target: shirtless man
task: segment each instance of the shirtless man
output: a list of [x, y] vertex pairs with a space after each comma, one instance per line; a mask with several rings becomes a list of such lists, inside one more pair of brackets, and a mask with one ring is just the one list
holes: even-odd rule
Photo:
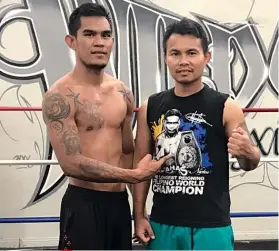
[[138, 165], [136, 169], [132, 169], [134, 143], [131, 123], [134, 105], [132, 93], [122, 82], [104, 73], [104, 69], [108, 62], [113, 44], [111, 21], [107, 12], [102, 6], [91, 3], [87, 3], [74, 10], [70, 17], [69, 24], [69, 34], [65, 39], [68, 46], [75, 52], [76, 62], [74, 69], [56, 82], [45, 95], [43, 101], [43, 117], [48, 129], [48, 136], [63, 172], [69, 177], [69, 185], [62, 200], [60, 216], [60, 236], [58, 249], [92, 249], [131, 249], [131, 215], [126, 188], [126, 183], [135, 183], [150, 179], [170, 156], [158, 161], [151, 160], [151, 155], [146, 155]]

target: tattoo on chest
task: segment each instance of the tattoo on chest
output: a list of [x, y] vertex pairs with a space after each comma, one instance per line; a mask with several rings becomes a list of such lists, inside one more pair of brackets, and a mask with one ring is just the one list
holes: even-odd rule
[[121, 85], [121, 87], [119, 91], [123, 96], [124, 100], [128, 103], [128, 102], [131, 103], [130, 92], [123, 86], [125, 85]]
[[79, 97], [80, 93], [77, 93], [77, 94], [72, 91], [72, 90], [68, 88], [71, 93], [65, 96], [72, 98], [74, 101], [75, 108], [76, 107], [78, 107], [78, 105], [82, 105], [83, 104], [79, 101]]
[[83, 123], [83, 121], [88, 121], [85, 123], [87, 123], [95, 129], [101, 129], [104, 124], [104, 119], [101, 112], [101, 102], [99, 101], [92, 103], [87, 100], [83, 100], [83, 105], [79, 107], [77, 116], [77, 120]]
[[[44, 109], [43, 115], [49, 122], [50, 120], [50, 125], [51, 129], [56, 131], [60, 133], [64, 131], [65, 127], [63, 120], [69, 117], [71, 113], [71, 107], [69, 102], [62, 94], [58, 93], [52, 93], [46, 95], [43, 106], [43, 111]], [[70, 93], [65, 96], [72, 99], [77, 110], [76, 118], [78, 123], [84, 125], [88, 124], [95, 129], [100, 129], [104, 124], [104, 119], [101, 112], [101, 102], [99, 101], [91, 102], [84, 99], [80, 101], [80, 93], [76, 93], [69, 89]]]

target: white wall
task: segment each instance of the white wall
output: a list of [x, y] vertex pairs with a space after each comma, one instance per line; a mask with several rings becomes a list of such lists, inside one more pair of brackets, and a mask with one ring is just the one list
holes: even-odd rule
[[[47, 6], [59, 2], [54, 0], [42, 1], [27, 0], [31, 12], [19, 14], [10, 10], [12, 3], [21, 3], [20, 0], [8, 0], [0, 2], [0, 18], [6, 10], [8, 13], [0, 24], [2, 29], [4, 22], [15, 16], [30, 17], [35, 28], [36, 41], [30, 34], [30, 27], [18, 19], [6, 25], [0, 34], [0, 95], [0, 106], [41, 106], [43, 82], [36, 79], [31, 80], [25, 77], [43, 72], [46, 86], [51, 85], [51, 81], [62, 75], [72, 66], [71, 55], [63, 43], [64, 33], [58, 33], [58, 23], [48, 26], [56, 17], [50, 15], [42, 21], [42, 15]], [[204, 17], [202, 21], [205, 26], [211, 20], [210, 32], [215, 27], [219, 37], [229, 39], [229, 34], [233, 38], [240, 29], [229, 32], [221, 22], [234, 22], [243, 24], [244, 38], [240, 52], [245, 57], [252, 54], [255, 60], [246, 57], [248, 75], [241, 88], [236, 84], [235, 88], [240, 90], [237, 94], [233, 94], [228, 75], [224, 74], [222, 81], [216, 82], [217, 86], [229, 91], [240, 103], [244, 107], [278, 107], [277, 102], [278, 96], [274, 90], [275, 87], [278, 93], [278, 54], [271, 60], [271, 64], [266, 66], [259, 60], [270, 54], [269, 49], [273, 43], [278, 50], [278, 37], [276, 42], [274, 36], [278, 18], [278, 0], [256, 0], [250, 16], [258, 24], [248, 29], [245, 20], [253, 1], [245, 0], [197, 0], [193, 1], [177, 0], [154, 0], [155, 7], [158, 11], [159, 15], [163, 8], [172, 15], [179, 15], [197, 19], [197, 15]], [[1, 200], [0, 217], [25, 217], [58, 216], [61, 198], [65, 190], [67, 184], [66, 180], [57, 185], [53, 192], [47, 192], [43, 195], [62, 175], [60, 168], [52, 165], [47, 176], [45, 167], [35, 166], [0, 166], [0, 196]], [[5, 160], [24, 158], [33, 159], [46, 159], [47, 137], [45, 127], [42, 119], [41, 112], [0, 112], [0, 126], [1, 146], [0, 159]], [[232, 212], [271, 211], [278, 211], [278, 201], [277, 196], [278, 190], [277, 163], [261, 163], [256, 171], [249, 173], [245, 173], [241, 171], [231, 171], [231, 177], [230, 181], [232, 204]], [[31, 224], [0, 224], [0, 247], [57, 245], [58, 229], [58, 223], [45, 223]], [[278, 230], [277, 218], [248, 218], [246, 219], [233, 219], [233, 225], [235, 229], [236, 239], [254, 239], [277, 238]], [[278, 148], [275, 153], [274, 131], [278, 126], [278, 113], [252, 113], [247, 116], [247, 123], [250, 131], [256, 130], [263, 148], [266, 152], [270, 147], [270, 152], [266, 157], [278, 157]], [[217, 51], [214, 55], [214, 42], [213, 44], [212, 79], [216, 81], [223, 74], [217, 64]], [[223, 70], [228, 69], [233, 53], [224, 46], [223, 51], [225, 64]], [[145, 87], [145, 81], [141, 81], [141, 101], [154, 91], [151, 86]], [[231, 72], [237, 82], [244, 70], [239, 61], [234, 67], [235, 72]], [[58, 57], [48, 62], [49, 53], [59, 53], [63, 48], [68, 54], [59, 61]], [[139, 1], [136, 6], [132, 0], [131, 2], [136, 14], [144, 15], [135, 8], [141, 8], [143, 2], [147, 3], [146, 11], [151, 11], [149, 1]], [[39, 51], [39, 58], [28, 66], [24, 62], [32, 61], [36, 54], [34, 44], [37, 40]], [[127, 77], [128, 70], [123, 67], [121, 76]], [[265, 78], [269, 68], [271, 85]], [[151, 206], [151, 192], [148, 198], [148, 207], [149, 213]], [[35, 195], [42, 195], [42, 200], [34, 200]], [[43, 183], [43, 189], [39, 192], [36, 188]], [[257, 74], [263, 69], [267, 69], [258, 78]], [[65, 6], [70, 6], [70, 1], [64, 0]], [[123, 1], [109, 1], [116, 5]], [[143, 68], [147, 62], [141, 58]], [[258, 38], [263, 43], [260, 49]], [[46, 183], [42, 182], [43, 177], [47, 178]], [[255, 47], [249, 43], [254, 41]], [[57, 41], [62, 44], [58, 46]], [[44, 31], [45, 35], [39, 32]], [[137, 16], [137, 21], [141, 19]], [[15, 61], [20, 65], [15, 65]]]

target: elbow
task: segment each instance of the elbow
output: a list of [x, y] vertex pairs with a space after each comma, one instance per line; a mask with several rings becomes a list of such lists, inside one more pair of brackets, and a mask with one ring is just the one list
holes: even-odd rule
[[260, 158], [256, 158], [258, 159], [248, 159], [245, 161], [241, 163], [240, 164], [241, 168], [245, 171], [246, 171], [246, 172], [255, 170], [257, 168], [260, 161]]
[[255, 170], [257, 166], [250, 166], [246, 165], [248, 166], [243, 166], [241, 167], [243, 171], [247, 172]]
[[65, 176], [74, 178], [75, 174], [73, 168], [69, 168], [68, 166], [62, 165], [61, 164], [61, 168]]
[[76, 171], [75, 173], [76, 168], [72, 166], [66, 165], [60, 165], [63, 172], [65, 176], [73, 178], [76, 178]]
[[240, 163], [239, 163], [241, 167], [244, 171], [250, 171], [254, 170], [258, 167], [261, 157], [261, 155], [259, 149], [257, 147], [253, 147], [253, 149], [252, 154], [251, 154], [242, 160], [244, 161], [239, 160]]
[[63, 159], [59, 161], [60, 166], [64, 174], [69, 177], [76, 178], [77, 174], [78, 166], [77, 162], [77, 158], [66, 158], [68, 159]]
[[251, 171], [257, 168], [261, 159], [261, 154], [258, 148], [256, 147], [254, 148], [255, 150], [254, 156], [250, 159], [249, 171]]

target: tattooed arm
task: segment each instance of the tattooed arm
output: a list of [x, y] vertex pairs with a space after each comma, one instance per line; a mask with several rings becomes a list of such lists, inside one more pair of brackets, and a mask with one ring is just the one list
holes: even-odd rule
[[67, 89], [60, 90], [58, 91], [48, 91], [44, 97], [42, 106], [43, 108], [43, 117], [48, 129], [48, 136], [60, 165], [62, 169], [67, 176], [90, 182], [120, 182], [133, 183], [140, 182], [137, 173], [130, 169], [124, 169], [106, 164], [106, 163], [90, 158], [83, 156], [80, 151], [80, 140], [78, 130], [74, 118], [78, 106], [83, 104], [78, 101], [78, 95]]
[[[122, 125], [122, 164], [123, 168], [133, 169], [134, 144], [134, 140], [132, 128], [132, 123], [134, 108], [134, 98], [132, 92], [123, 84], [122, 83], [118, 91], [121, 93], [127, 105], [127, 113], [124, 121]], [[128, 188], [132, 194], [133, 190], [132, 184], [128, 184]]]
[[240, 166], [243, 170], [248, 171], [254, 170], [257, 167], [260, 160], [260, 152], [256, 145], [253, 142], [250, 136], [241, 107], [229, 98], [226, 102], [223, 116], [226, 129], [229, 140], [228, 145], [228, 150], [231, 155], [237, 159]]

